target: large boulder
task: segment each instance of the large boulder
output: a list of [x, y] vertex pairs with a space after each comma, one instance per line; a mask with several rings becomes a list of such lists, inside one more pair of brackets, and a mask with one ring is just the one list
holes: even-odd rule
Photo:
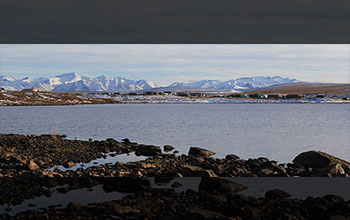
[[305, 166], [317, 169], [322, 168], [324, 168], [338, 163], [342, 166], [346, 167], [350, 167], [350, 163], [346, 161], [328, 154], [323, 152], [317, 151], [307, 151], [309, 152], [304, 152], [298, 155], [298, 156], [294, 158], [293, 163], [300, 166]]
[[196, 156], [203, 157], [208, 157], [215, 154], [215, 153], [209, 150], [197, 147], [190, 147], [189, 153], [188, 154], [189, 156], [193, 156], [198, 157]]
[[247, 189], [247, 187], [243, 185], [236, 183], [232, 181], [216, 177], [202, 177], [199, 186], [199, 190], [201, 190], [211, 192], [217, 192], [230, 194], [230, 193], [234, 194], [246, 189]]
[[344, 176], [346, 173], [342, 165], [338, 163], [334, 164], [332, 164], [328, 166], [323, 168], [315, 169], [316, 172], [315, 172], [314, 176]]
[[136, 148], [135, 153], [138, 156], [142, 155], [143, 156], [155, 156], [161, 154], [161, 148], [156, 146], [150, 145], [140, 145]]

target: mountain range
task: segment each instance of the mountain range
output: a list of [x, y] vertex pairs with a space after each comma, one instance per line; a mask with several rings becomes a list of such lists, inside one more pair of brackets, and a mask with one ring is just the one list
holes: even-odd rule
[[0, 75], [0, 87], [9, 90], [19, 90], [31, 88], [38, 88], [43, 91], [64, 92], [100, 91], [117, 92], [126, 93], [124, 92], [140, 91], [144, 91], [156, 89], [159, 90], [164, 89], [176, 90], [176, 88], [180, 88], [183, 90], [187, 88], [192, 89], [200, 89], [221, 91], [230, 92], [235, 92], [248, 91], [256, 89], [263, 88], [275, 85], [299, 82], [295, 79], [285, 78], [278, 76], [268, 76], [246, 77], [228, 80], [229, 81], [209, 80], [205, 80], [185, 82], [175, 82], [167, 86], [154, 82], [143, 80], [134, 80], [118, 77], [107, 77], [103, 75], [95, 78], [81, 75], [74, 73], [67, 73], [50, 78], [32, 78], [26, 77], [21, 79], [9, 76]]

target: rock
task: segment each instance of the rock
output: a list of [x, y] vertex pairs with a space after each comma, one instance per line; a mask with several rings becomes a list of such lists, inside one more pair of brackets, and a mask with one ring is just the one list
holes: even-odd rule
[[226, 155], [225, 159], [228, 160], [236, 160], [240, 159], [240, 157], [234, 154], [228, 154], [230, 155]]
[[145, 163], [141, 162], [140, 165], [140, 167], [144, 168], [142, 169], [156, 168], [156, 165], [152, 164]]
[[328, 199], [327, 201], [325, 198], [320, 197], [318, 198], [317, 198], [313, 200], [313, 204], [322, 209], [326, 210], [328, 205], [329, 205]]
[[67, 209], [73, 211], [77, 211], [81, 209], [81, 204], [73, 202], [72, 202], [67, 205]]
[[333, 164], [324, 168], [318, 169], [316, 170], [319, 175], [322, 176], [329, 176], [326, 174], [329, 174], [331, 176], [338, 176], [345, 175], [345, 171], [341, 165], [342, 164], [337, 163], [335, 164]]
[[62, 165], [66, 168], [70, 168], [76, 165], [76, 163], [69, 161], [67, 162], [66, 162]]
[[200, 176], [199, 177], [203, 176], [203, 169], [197, 166], [187, 165], [189, 164], [184, 164], [181, 169], [180, 172], [183, 176], [192, 177], [196, 177]]
[[322, 168], [338, 163], [343, 166], [346, 167], [350, 167], [350, 163], [348, 162], [328, 154], [323, 152], [317, 151], [307, 151], [309, 152], [304, 152], [300, 154], [296, 157], [294, 158], [293, 163], [300, 166], [307, 166], [313, 168]]
[[290, 194], [282, 190], [278, 189], [273, 189], [271, 190], [270, 190], [265, 193], [265, 197], [271, 199], [278, 199], [276, 198], [282, 199], [287, 198], [291, 196]]
[[42, 175], [47, 176], [51, 178], [53, 178], [53, 174], [55, 174], [53, 172], [49, 170], [44, 170], [46, 171], [42, 171]]
[[331, 204], [343, 203], [344, 201], [344, 200], [341, 196], [333, 195], [326, 195], [322, 197], [325, 199]]
[[164, 147], [164, 151], [167, 152], [171, 151], [176, 148], [172, 147], [174, 146], [169, 145], [165, 145]]
[[125, 138], [121, 140], [123, 141], [121, 142], [126, 143], [131, 143], [129, 139], [127, 138]]
[[202, 148], [196, 147], [190, 147], [190, 149], [188, 153], [189, 156], [193, 156], [208, 157], [215, 154], [215, 153], [209, 150], [207, 150]]
[[273, 170], [279, 172], [277, 173], [282, 173], [286, 174], [287, 172], [287, 171], [283, 165], [275, 165], [274, 167], [273, 165]]
[[205, 191], [212, 192], [216, 191], [222, 193], [230, 193], [234, 194], [248, 188], [246, 186], [236, 183], [232, 181], [220, 178], [214, 177], [202, 177], [199, 186], [199, 190], [203, 190]]
[[350, 219], [342, 215], [334, 215], [330, 217], [329, 220], [347, 220]]
[[209, 169], [210, 170], [204, 170], [204, 174], [203, 177], [218, 177], [215, 173], [215, 172]]
[[124, 215], [122, 214], [135, 213], [140, 213], [141, 211], [133, 207], [129, 206], [125, 206], [118, 204], [117, 203], [114, 207], [114, 211], [118, 213]]
[[174, 153], [172, 154], [175, 154], [180, 153], [178, 152], [180, 151], [176, 150], [172, 152]]
[[259, 171], [260, 176], [268, 176], [272, 174], [274, 172], [270, 169], [266, 168], [262, 169]]
[[32, 160], [30, 160], [28, 164], [29, 165], [27, 165], [29, 170], [34, 171], [40, 169], [38, 165]]
[[135, 153], [138, 157], [139, 155], [148, 156], [155, 156], [161, 154], [161, 150], [160, 147], [155, 146], [151, 145], [139, 145], [137, 149], [136, 148]]
[[224, 219], [224, 216], [216, 212], [209, 210], [203, 210], [196, 207], [190, 207], [189, 213], [184, 217], [184, 219], [199, 220], [199, 219], [203, 220], [216, 219]]
[[175, 182], [171, 184], [172, 189], [173, 188], [177, 188], [182, 186], [182, 184], [178, 182]]

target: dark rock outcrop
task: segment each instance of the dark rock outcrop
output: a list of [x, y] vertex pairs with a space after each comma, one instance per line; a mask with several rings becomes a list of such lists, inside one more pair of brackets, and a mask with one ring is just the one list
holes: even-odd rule
[[160, 147], [151, 145], [140, 145], [136, 148], [135, 153], [136, 155], [149, 156], [155, 156], [161, 154], [161, 151]]
[[307, 152], [303, 152], [293, 159], [293, 163], [297, 165], [303, 166], [307, 166], [313, 168], [323, 168], [329, 166], [333, 164], [339, 164], [346, 167], [350, 167], [350, 162], [340, 159], [336, 157], [323, 152], [317, 151], [309, 151]]
[[228, 160], [236, 160], [240, 159], [240, 157], [234, 154], [229, 154], [225, 156], [225, 159]]
[[173, 150], [174, 149], [176, 149], [172, 146], [170, 145], [166, 145], [163, 147], [165, 152], [169, 152]]
[[350, 162], [341, 159], [323, 152], [317, 151], [309, 151], [299, 154], [293, 161], [293, 163], [299, 166], [308, 167], [312, 168], [314, 170], [312, 174], [310, 175], [315, 176], [349, 176], [348, 170], [350, 170]]
[[197, 147], [190, 147], [190, 149], [188, 153], [189, 156], [193, 156], [198, 157], [196, 156], [203, 157], [208, 157], [215, 154], [214, 152], [209, 150]]

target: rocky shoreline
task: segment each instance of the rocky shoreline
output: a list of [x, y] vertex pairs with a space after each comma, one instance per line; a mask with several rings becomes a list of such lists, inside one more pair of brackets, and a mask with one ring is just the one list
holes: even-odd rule
[[[287, 192], [277, 189], [268, 190], [263, 197], [258, 198], [249, 196], [245, 196], [237, 193], [245, 189], [246, 187], [228, 180], [217, 178], [202, 177], [200, 182], [198, 192], [190, 189], [182, 192], [177, 192], [173, 189], [157, 189], [151, 188], [148, 180], [141, 178], [114, 178], [100, 179], [106, 192], [120, 191], [132, 193], [119, 200], [115, 200], [98, 203], [81, 204], [73, 202], [69, 203], [66, 207], [52, 206], [38, 210], [31, 210], [20, 212], [12, 216], [6, 213], [0, 214], [0, 219], [175, 219], [229, 219], [233, 220], [254, 219], [323, 219], [331, 220], [344, 219], [350, 219], [350, 200], [346, 201], [341, 196], [331, 195], [325, 195], [321, 197], [314, 197], [310, 196], [305, 199], [300, 199], [294, 198]], [[166, 181], [166, 179], [161, 179], [158, 181]], [[63, 189], [60, 193], [65, 193]]]
[[[120, 142], [111, 138], [100, 141], [90, 139], [86, 141], [80, 140], [69, 140], [59, 135], [38, 135], [0, 134], [0, 177], [14, 177], [28, 172], [46, 176], [71, 177], [77, 176], [86, 177], [123, 177], [127, 176], [134, 177], [166, 176], [173, 177], [199, 176], [206, 177], [263, 177], [267, 176], [282, 177], [298, 176], [303, 177], [339, 176], [350, 177], [350, 163], [325, 153], [317, 151], [304, 152], [296, 156], [292, 162], [285, 164], [262, 157], [245, 160], [234, 154], [229, 154], [223, 159], [213, 157], [214, 152], [198, 147], [190, 147], [188, 154], [177, 155], [176, 149], [169, 145], [164, 146], [165, 152], [160, 146], [138, 144], [132, 142], [128, 139], [124, 139]], [[113, 156], [133, 152], [139, 156], [147, 156], [148, 159], [127, 163], [103, 164], [85, 168], [79, 168], [75, 171], [63, 171], [58, 168], [59, 164], [69, 169], [77, 163], [87, 163], [95, 159], [107, 157], [107, 153]], [[54, 168], [51, 172], [50, 168]]]
[[[43, 219], [56, 219], [94, 216], [98, 218], [121, 219], [252, 219], [350, 219], [350, 201], [346, 201], [338, 196], [332, 196], [316, 198], [308, 198], [304, 200], [290, 198], [288, 193], [276, 190], [262, 198], [245, 197], [236, 193], [245, 187], [232, 182], [226, 182], [220, 177], [350, 177], [350, 163], [325, 153], [317, 151], [304, 152], [296, 156], [291, 163], [282, 164], [267, 158], [251, 158], [247, 160], [241, 159], [236, 155], [230, 153], [223, 159], [213, 157], [215, 153], [209, 150], [198, 147], [191, 147], [187, 154], [178, 155], [174, 147], [167, 145], [162, 148], [158, 146], [138, 144], [125, 139], [120, 142], [111, 138], [100, 141], [90, 139], [86, 141], [80, 140], [69, 140], [60, 135], [39, 135], [0, 134], [0, 205], [9, 204], [9, 211], [12, 205], [18, 205], [25, 200], [43, 195], [51, 196], [54, 191], [63, 193], [82, 188], [102, 184], [105, 191], [129, 191], [134, 194], [120, 200], [88, 205], [71, 204], [65, 208], [52, 207], [39, 211], [29, 211], [16, 214], [13, 218], [18, 219], [36, 218]], [[147, 177], [155, 177], [160, 181], [166, 181], [175, 177], [202, 177], [201, 186], [198, 192], [188, 190], [184, 192], [176, 192], [171, 189], [154, 189], [149, 187]], [[148, 157], [143, 160], [125, 163], [117, 162], [113, 164], [98, 164], [88, 167], [80, 167], [74, 170], [70, 169], [78, 163], [86, 164], [93, 160], [100, 158], [112, 157], [132, 152], [138, 155]], [[7, 214], [1, 214], [0, 218], [7, 219], [11, 217]], [[139, 203], [140, 199], [153, 202], [145, 204]], [[203, 187], [202, 181], [206, 181], [207, 187]], [[68, 170], [63, 170], [59, 167], [64, 166]], [[173, 188], [179, 187], [174, 184]]]

